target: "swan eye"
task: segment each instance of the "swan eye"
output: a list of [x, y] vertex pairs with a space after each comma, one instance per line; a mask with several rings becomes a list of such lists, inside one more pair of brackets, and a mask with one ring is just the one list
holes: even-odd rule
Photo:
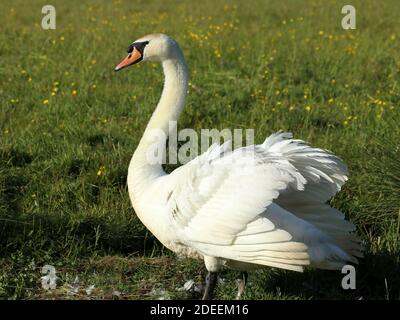
[[143, 42], [137, 42], [133, 43], [128, 47], [127, 51], [128, 53], [132, 53], [135, 47], [142, 55], [145, 47], [149, 42], [150, 41], [145, 41]]

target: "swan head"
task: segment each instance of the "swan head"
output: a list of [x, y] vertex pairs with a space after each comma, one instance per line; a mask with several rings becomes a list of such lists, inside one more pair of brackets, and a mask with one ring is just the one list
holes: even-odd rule
[[122, 70], [122, 69], [140, 62], [149, 60], [156, 61], [162, 61], [173, 58], [180, 52], [179, 47], [175, 40], [168, 36], [164, 34], [151, 34], [135, 40], [132, 44], [130, 44], [127, 51], [128, 53], [127, 57], [122, 60], [114, 69], [116, 71]]

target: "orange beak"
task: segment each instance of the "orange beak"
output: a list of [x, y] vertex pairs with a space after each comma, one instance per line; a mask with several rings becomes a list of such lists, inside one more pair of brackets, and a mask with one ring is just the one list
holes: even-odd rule
[[114, 70], [117, 71], [141, 61], [142, 59], [142, 54], [135, 48], [133, 48], [133, 51], [123, 60], [116, 66]]

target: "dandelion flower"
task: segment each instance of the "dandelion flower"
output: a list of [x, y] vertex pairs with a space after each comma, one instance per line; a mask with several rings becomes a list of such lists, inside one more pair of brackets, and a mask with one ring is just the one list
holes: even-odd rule
[[105, 167], [104, 166], [100, 166], [100, 167], [97, 172], [97, 176], [101, 176], [104, 175]]

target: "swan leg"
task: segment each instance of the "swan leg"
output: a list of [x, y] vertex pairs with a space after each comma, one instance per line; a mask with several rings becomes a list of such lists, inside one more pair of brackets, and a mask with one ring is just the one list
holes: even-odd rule
[[213, 292], [215, 287], [217, 283], [217, 279], [218, 273], [216, 272], [208, 272], [207, 276], [206, 277], [206, 285], [203, 297], [202, 296], [202, 300], [208, 300], [212, 299]]
[[240, 272], [238, 279], [238, 292], [236, 298], [236, 300], [240, 300], [240, 298], [244, 291], [246, 286], [248, 277], [248, 273], [246, 272]]

